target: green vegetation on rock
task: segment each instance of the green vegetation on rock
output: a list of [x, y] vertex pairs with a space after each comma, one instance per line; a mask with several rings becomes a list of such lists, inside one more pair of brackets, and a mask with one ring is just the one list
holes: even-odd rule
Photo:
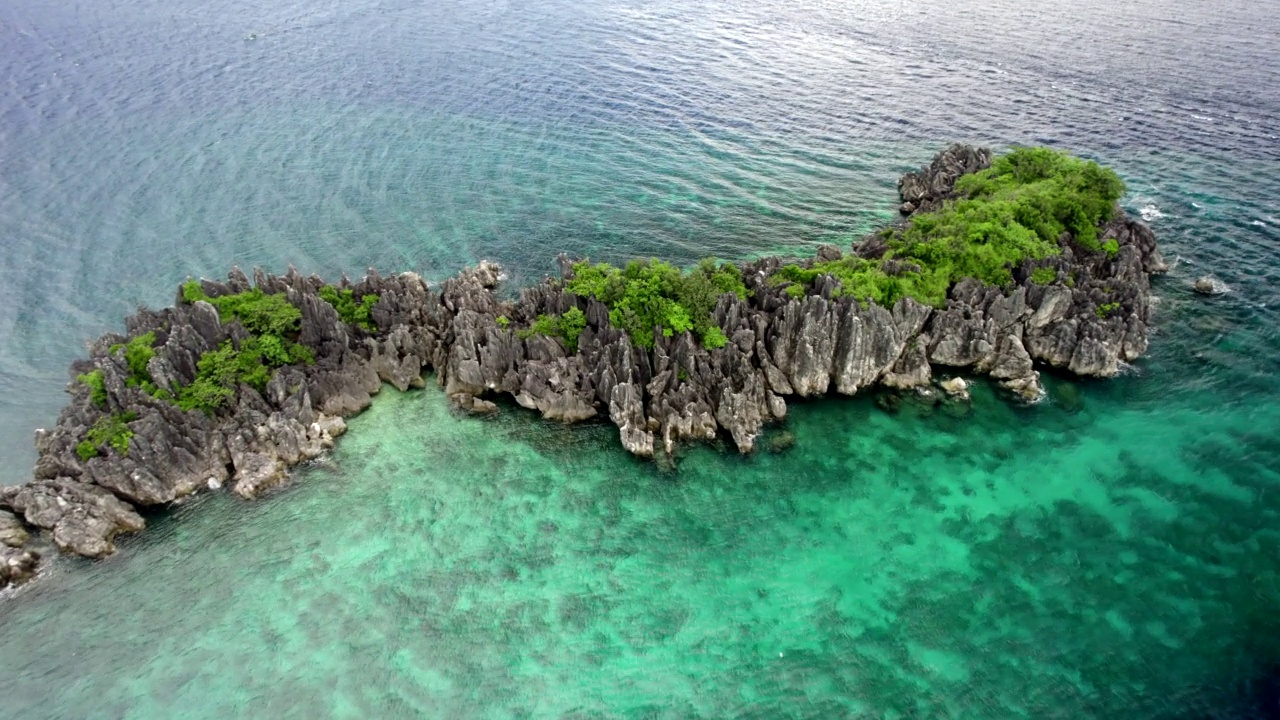
[[1112, 302], [1101, 304], [1096, 308], [1095, 313], [1097, 317], [1105, 319], [1109, 317], [1122, 307], [1119, 302]]
[[197, 364], [197, 377], [193, 382], [179, 390], [177, 404], [184, 410], [198, 409], [210, 413], [225, 405], [235, 397], [236, 388], [243, 383], [260, 392], [264, 391], [276, 368], [293, 364], [309, 364], [315, 361], [309, 349], [297, 343], [284, 340], [274, 335], [263, 335], [244, 340], [238, 350], [230, 340], [226, 341], [217, 349], [203, 354]]
[[137, 419], [137, 413], [127, 412], [104, 416], [98, 419], [86, 434], [86, 439], [78, 444], [76, 448], [77, 455], [81, 460], [86, 461], [101, 454], [108, 446], [122, 455], [127, 455], [133, 433], [127, 424]]
[[319, 296], [335, 308], [341, 320], [345, 323], [358, 326], [370, 332], [377, 332], [377, 327], [372, 320], [371, 312], [373, 307], [379, 300], [379, 296], [370, 292], [357, 299], [352, 288], [340, 289], [330, 285], [325, 285], [319, 289]]
[[208, 297], [202, 290], [198, 281], [192, 280], [183, 285], [183, 298], [189, 302], [206, 301], [216, 306], [223, 322], [238, 320], [252, 335], [237, 346], [231, 340], [225, 341], [218, 349], [204, 353], [197, 362], [197, 377], [192, 383], [179, 389], [174, 402], [184, 410], [199, 409], [209, 414], [228, 404], [234, 397], [238, 386], [243, 383], [263, 393], [275, 369], [286, 365], [314, 363], [314, 357], [309, 349], [295, 341], [302, 319], [301, 311], [287, 301], [283, 294], [265, 294], [260, 289], [214, 298]]
[[129, 386], [146, 386], [151, 384], [152, 379], [148, 369], [148, 362], [155, 356], [154, 345], [156, 337], [154, 332], [149, 332], [131, 339], [126, 343], [115, 344], [109, 349], [112, 354], [118, 351], [123, 350], [129, 372], [125, 382]]
[[184, 300], [190, 303], [204, 301], [214, 305], [223, 323], [237, 319], [247, 330], [256, 335], [274, 335], [282, 337], [293, 335], [299, 331], [302, 317], [301, 311], [288, 302], [284, 294], [267, 294], [257, 287], [245, 292], [213, 298], [204, 293], [198, 280], [191, 280], [183, 285], [182, 293]]
[[103, 373], [100, 369], [96, 369], [88, 373], [78, 375], [76, 379], [90, 389], [90, 397], [92, 404], [101, 408], [105, 408], [107, 403], [107, 394], [105, 386], [105, 381]]
[[1032, 271], [1030, 279], [1033, 284], [1040, 285], [1048, 285], [1053, 283], [1057, 277], [1057, 269], [1050, 267], [1039, 267]]
[[963, 277], [1006, 288], [1013, 283], [1011, 270], [1027, 259], [1042, 259], [1060, 253], [1059, 238], [1067, 232], [1081, 248], [1114, 256], [1120, 248], [1114, 239], [1099, 243], [1097, 227], [1113, 215], [1116, 201], [1124, 194], [1125, 186], [1114, 172], [1090, 161], [1045, 148], [1020, 148], [996, 159], [990, 168], [958, 179], [955, 186], [958, 197], [932, 212], [915, 214], [901, 231], [886, 236], [888, 250], [877, 261], [853, 257], [814, 264], [810, 269], [788, 264], [770, 279], [777, 284], [786, 282], [807, 285], [821, 274], [832, 274], [841, 284], [836, 294], [889, 306], [906, 296], [936, 307], [944, 306], [948, 289]]
[[148, 364], [155, 354], [154, 348], [156, 337], [155, 332], [149, 332], [131, 339], [126, 343], [119, 343], [108, 349], [111, 354], [123, 350], [128, 372], [125, 384], [130, 387], [140, 387], [148, 394], [159, 399], [173, 401], [172, 394], [156, 385], [148, 369]]
[[553, 337], [560, 337], [564, 342], [568, 352], [572, 354], [577, 352], [579, 336], [586, 326], [586, 317], [584, 312], [576, 307], [572, 307], [562, 315], [540, 315], [530, 328], [519, 331], [518, 337], [525, 339], [537, 334]]
[[791, 283], [785, 290], [792, 297], [801, 298], [805, 293], [805, 288], [820, 276], [831, 274], [840, 284], [832, 293], [833, 297], [851, 296], [862, 302], [891, 306], [903, 297], [928, 298], [939, 296], [944, 298], [949, 284], [944, 286], [945, 279], [940, 276], [915, 272], [906, 272], [896, 275], [887, 274], [881, 262], [850, 256], [837, 260], [818, 262], [808, 269], [794, 264], [783, 266], [769, 278], [772, 284]]
[[585, 261], [573, 265], [573, 277], [566, 285], [566, 290], [582, 297], [593, 298], [608, 307], [610, 324], [625, 331], [636, 345], [648, 349], [653, 348], [655, 327], [666, 337], [691, 330], [707, 349], [723, 347], [728, 341], [711, 316], [719, 296], [732, 293], [742, 300], [748, 296], [739, 268], [731, 263], [718, 264], [714, 258], [706, 258], [687, 273], [661, 260], [632, 260], [622, 269], [603, 263], [593, 265]]

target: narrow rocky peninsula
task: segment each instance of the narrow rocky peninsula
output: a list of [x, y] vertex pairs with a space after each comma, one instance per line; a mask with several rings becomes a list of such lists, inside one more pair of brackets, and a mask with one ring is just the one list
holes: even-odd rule
[[250, 499], [286, 481], [290, 467], [323, 454], [386, 382], [401, 390], [423, 385], [429, 371], [457, 406], [475, 413], [498, 411], [489, 398], [502, 394], [549, 419], [573, 422], [601, 416], [617, 425], [622, 446], [634, 454], [668, 459], [678, 444], [727, 435], [742, 453], [752, 452], [764, 425], [785, 418], [788, 398], [855, 393], [878, 384], [907, 392], [930, 385], [940, 370], [991, 376], [1018, 401], [1034, 401], [1041, 393], [1038, 364], [1084, 376], [1111, 377], [1147, 350], [1151, 303], [1149, 275], [1165, 271], [1152, 231], [1117, 207], [1125, 188], [1115, 175], [1093, 163], [1042, 149], [1023, 149], [995, 159], [989, 151], [955, 145], [900, 181], [903, 220], [844, 248], [823, 245], [812, 259], [765, 258], [738, 265], [707, 260], [686, 271], [658, 261], [637, 261], [620, 268], [561, 257], [562, 275], [507, 296], [499, 292], [500, 266], [484, 261], [435, 286], [412, 272], [329, 284], [315, 276], [231, 272], [226, 281], [187, 281], [172, 308], [140, 311], [126, 320], [126, 333], [100, 337], [71, 369], [70, 400], [53, 428], [35, 432], [39, 457], [30, 483], [0, 489], [0, 586], [32, 576], [39, 559], [31, 534], [43, 530], [59, 549], [90, 558], [111, 554], [114, 536], [144, 529], [140, 508], [160, 508], [191, 493], [227, 487]]

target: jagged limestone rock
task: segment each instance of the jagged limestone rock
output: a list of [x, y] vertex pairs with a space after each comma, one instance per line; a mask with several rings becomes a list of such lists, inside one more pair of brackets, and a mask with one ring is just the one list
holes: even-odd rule
[[[201, 356], [228, 341], [239, 347], [251, 334], [237, 321], [224, 322], [210, 302], [183, 303], [160, 311], [142, 310], [126, 320], [127, 335], [110, 334], [90, 343], [90, 358], [72, 364], [71, 376], [100, 370], [107, 403], [96, 406], [83, 382], [69, 384], [70, 400], [53, 428], [36, 432], [38, 458], [31, 484], [0, 491], [0, 506], [14, 510], [28, 526], [46, 529], [62, 549], [94, 558], [112, 552], [114, 536], [143, 529], [136, 507], [160, 506], [228, 483], [242, 497], [256, 497], [288, 481], [290, 467], [321, 456], [347, 427], [343, 419], [364, 410], [385, 382], [401, 390], [422, 386], [429, 371], [455, 404], [471, 412], [494, 412], [494, 396], [505, 395], [548, 418], [572, 423], [603, 415], [616, 425], [626, 451], [670, 463], [680, 442], [711, 440], [724, 432], [741, 452], [753, 452], [766, 426], [787, 416], [787, 398], [858, 393], [876, 385], [928, 393], [938, 367], [989, 375], [1017, 396], [1033, 402], [1043, 394], [1037, 363], [1088, 376], [1111, 376], [1145, 352], [1152, 309], [1149, 275], [1167, 270], [1150, 229], [1120, 213], [1098, 230], [1100, 239], [1115, 242], [1117, 252], [1083, 252], [1064, 241], [1061, 255], [1037, 262], [1055, 271], [1052, 284], [1031, 283], [1032, 264], [1012, 269], [1016, 286], [997, 288], [972, 280], [957, 282], [938, 309], [905, 298], [889, 309], [840, 296], [837, 280], [823, 275], [798, 299], [768, 280], [784, 261], [766, 257], [740, 266], [749, 297], [722, 294], [711, 313], [727, 344], [709, 351], [690, 333], [654, 334], [652, 350], [640, 346], [609, 322], [609, 309], [598, 301], [572, 295], [556, 278], [521, 289], [517, 299], [498, 294], [501, 267], [486, 260], [433, 287], [413, 272], [383, 277], [371, 269], [360, 281], [339, 280], [338, 289], [378, 296], [365, 322], [350, 325], [319, 295], [325, 281], [290, 269], [283, 275], [232, 270], [225, 282], [200, 280], [201, 291], [211, 299], [252, 289], [283, 296], [302, 316], [296, 340], [314, 356], [315, 363], [278, 368], [263, 392], [241, 385], [229, 406], [212, 414], [183, 410], [131, 383], [127, 362], [110, 347], [152, 331], [157, 339], [147, 369], [156, 387], [173, 393], [195, 381]], [[957, 177], [989, 166], [990, 151], [955, 145], [899, 183], [905, 214], [930, 210], [952, 197]], [[127, 452], [104, 448], [85, 461], [77, 451], [89, 428], [109, 414], [133, 413]], [[560, 315], [573, 308], [587, 321], [573, 351], [563, 338], [523, 333], [542, 315]], [[0, 586], [29, 564], [35, 560], [7, 550], [0, 562]], [[874, 234], [849, 249], [861, 258], [879, 258], [888, 250], [883, 238]], [[21, 537], [0, 514], [0, 545]], [[838, 247], [822, 246], [816, 259], [831, 261], [845, 256]], [[572, 274], [572, 262], [561, 256], [562, 275]]]
[[22, 513], [24, 520], [32, 526], [52, 530], [54, 542], [63, 550], [87, 557], [100, 557], [114, 552], [113, 538], [118, 534], [140, 531], [146, 524], [133, 508], [104, 488], [79, 482], [66, 478], [56, 478], [49, 480], [36, 480], [16, 488], [8, 488], [0, 499], [0, 504]]

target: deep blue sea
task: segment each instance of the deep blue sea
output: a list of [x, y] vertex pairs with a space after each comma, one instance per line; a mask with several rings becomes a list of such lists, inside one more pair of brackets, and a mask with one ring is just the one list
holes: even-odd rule
[[[35, 457], [31, 432], [56, 421], [71, 360], [138, 305], [167, 306], [186, 276], [220, 277], [233, 265], [359, 276], [370, 266], [441, 279], [484, 257], [504, 264], [513, 287], [554, 272], [557, 252], [613, 261], [656, 254], [684, 264], [706, 255], [738, 260], [847, 242], [896, 215], [895, 180], [954, 140], [988, 145], [1049, 144], [1113, 166], [1129, 184], [1124, 206], [1151, 224], [1175, 268], [1155, 284], [1158, 303], [1150, 356], [1106, 383], [1049, 375], [1049, 399], [1035, 407], [1012, 407], [980, 383], [970, 412], [881, 411], [871, 397], [796, 403], [786, 426], [799, 440], [789, 453], [742, 458], [711, 447], [688, 448], [674, 476], [625, 455], [611, 426], [560, 427], [508, 404], [495, 420], [456, 416], [438, 390], [382, 393], [328, 459], [298, 473], [291, 487], [252, 504], [215, 492], [149, 517], [150, 528], [103, 562], [54, 559], [35, 583], [0, 594], [0, 718], [1280, 718], [1280, 12], [1264, 0], [1080, 2], [829, 0], [488, 1], [0, 0], [0, 485], [26, 481]], [[1189, 289], [1199, 275], [1214, 274], [1232, 291], [1206, 300]]]

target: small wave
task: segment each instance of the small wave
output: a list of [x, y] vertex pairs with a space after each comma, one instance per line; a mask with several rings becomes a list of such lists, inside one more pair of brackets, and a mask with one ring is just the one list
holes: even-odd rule
[[1261, 227], [1268, 227], [1267, 223], [1263, 221], [1258, 219], [1254, 219], [1248, 224]]
[[1164, 213], [1161, 212], [1155, 204], [1148, 204], [1140, 208], [1139, 212], [1144, 221], [1151, 221], [1165, 217]]

